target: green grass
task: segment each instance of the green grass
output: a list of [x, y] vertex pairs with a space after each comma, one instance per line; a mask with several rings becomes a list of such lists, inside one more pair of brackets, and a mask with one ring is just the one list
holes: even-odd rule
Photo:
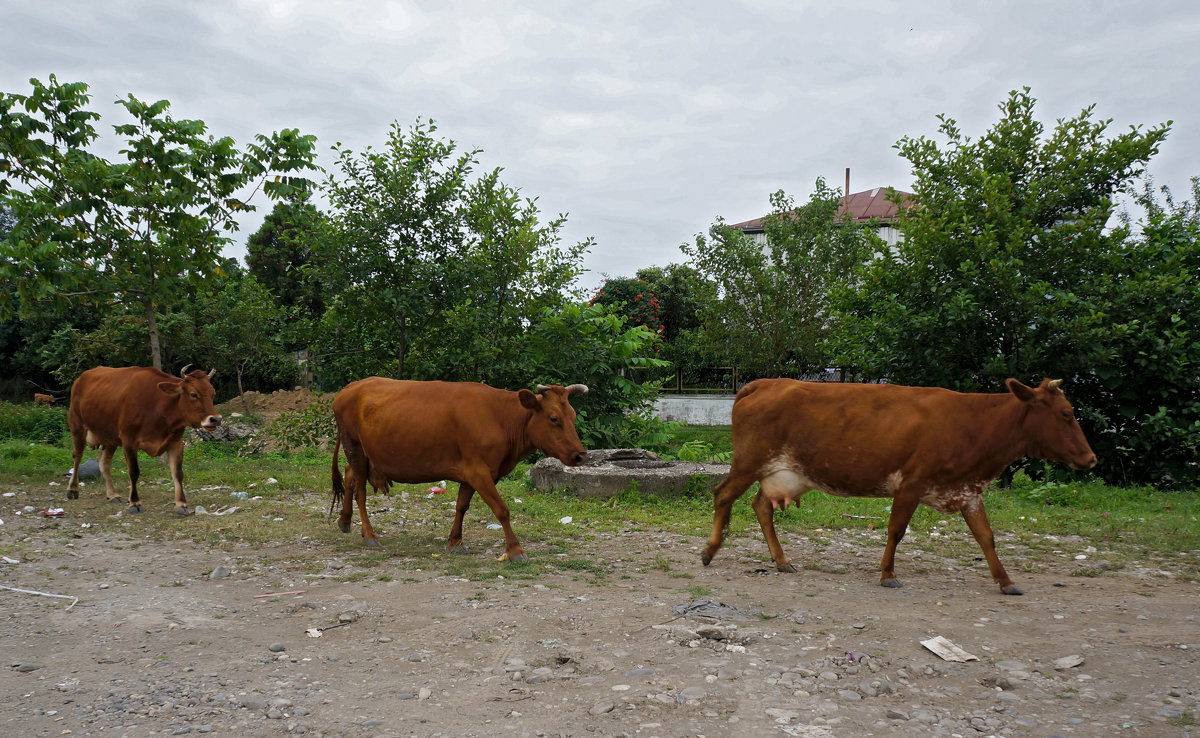
[[[697, 543], [712, 531], [712, 502], [705, 493], [665, 499], [630, 491], [610, 499], [579, 499], [561, 492], [532, 490], [526, 482], [528, 466], [522, 465], [498, 485], [509, 506], [514, 529], [531, 558], [525, 563], [495, 561], [504, 550], [502, 533], [484, 528], [494, 517], [478, 497], [473, 500], [463, 532], [469, 555], [448, 554], [445, 543], [453, 518], [457, 487], [426, 499], [426, 485], [394, 485], [390, 498], [373, 494], [367, 499], [372, 521], [381, 533], [382, 549], [364, 549], [357, 529], [342, 535], [329, 513], [331, 454], [313, 450], [240, 457], [235, 446], [213, 442], [189, 447], [184, 454], [185, 491], [192, 507], [240, 506], [239, 512], [226, 516], [197, 515], [181, 521], [171, 515], [173, 497], [168, 468], [143, 454], [139, 458], [142, 474], [139, 488], [146, 512], [139, 516], [111, 517], [125, 506], [104, 501], [101, 480], [90, 480], [70, 509], [101, 530], [132, 531], [162, 539], [192, 539], [223, 548], [241, 546], [264, 547], [297, 542], [332, 553], [357, 568], [392, 567], [441, 571], [471, 579], [535, 579], [555, 570], [601, 579], [609, 573], [609, 562], [594, 559], [589, 544], [598, 537], [650, 530], [674, 533]], [[1150, 488], [1116, 488], [1092, 481], [1063, 485], [1038, 483], [1019, 473], [1011, 490], [991, 489], [984, 498], [1004, 563], [1016, 571], [1037, 566], [1036, 559], [1009, 556], [1004, 550], [1013, 546], [1047, 554], [1091, 546], [1098, 550], [1071, 572], [1078, 576], [1101, 576], [1136, 560], [1175, 561], [1187, 577], [1200, 579], [1200, 497], [1195, 491], [1165, 492]], [[890, 499], [844, 499], [813, 491], [774, 517], [787, 551], [790, 536], [803, 536], [820, 548], [850, 532], [883, 540]], [[0, 442], [0, 491], [19, 491], [2, 502], [65, 506], [70, 450], [62, 447], [9, 440]], [[981, 552], [960, 515], [944, 516], [922, 506], [913, 518], [902, 549], [921, 548], [975, 563]], [[728, 540], [741, 542], [761, 534], [750, 506], [754, 487], [734, 505]], [[678, 442], [697, 441], [728, 449], [728, 429], [686, 428]], [[118, 491], [128, 490], [122, 454], [113, 464]], [[660, 554], [647, 567], [670, 572], [670, 561]], [[245, 492], [260, 499], [238, 500], [230, 493]], [[371, 577], [397, 576], [393, 569], [371, 573]]]

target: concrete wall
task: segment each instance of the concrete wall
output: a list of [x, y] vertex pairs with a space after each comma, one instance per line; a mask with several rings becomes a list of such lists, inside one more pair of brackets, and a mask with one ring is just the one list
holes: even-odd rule
[[732, 408], [734, 400], [734, 395], [664, 395], [655, 400], [655, 415], [663, 421], [678, 422], [701, 426], [730, 425]]

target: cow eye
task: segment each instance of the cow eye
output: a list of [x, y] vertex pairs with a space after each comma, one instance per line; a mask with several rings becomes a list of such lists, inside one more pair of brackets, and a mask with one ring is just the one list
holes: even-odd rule
[[191, 398], [194, 399], [198, 400], [199, 398], [197, 393], [193, 392], [192, 394], [191, 392]]
[[559, 417], [551, 415], [549, 419], [551, 423], [556, 423], [556, 425], [559, 421]]

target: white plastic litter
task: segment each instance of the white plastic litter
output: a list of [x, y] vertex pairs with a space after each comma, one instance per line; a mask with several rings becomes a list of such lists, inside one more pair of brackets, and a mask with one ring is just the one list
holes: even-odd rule
[[947, 661], [962, 662], [975, 660], [979, 660], [978, 657], [965, 651], [958, 646], [942, 636], [936, 636], [927, 640], [921, 641], [921, 644], [944, 660]]
[[566, 516], [557, 521], [561, 524], [570, 524], [574, 519], [570, 516]]
[[490, 523], [485, 526], [489, 530], [501, 530], [502, 526], [496, 523]]

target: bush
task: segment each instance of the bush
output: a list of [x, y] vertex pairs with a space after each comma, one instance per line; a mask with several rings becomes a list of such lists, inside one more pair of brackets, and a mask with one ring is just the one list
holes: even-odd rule
[[330, 394], [321, 397], [315, 402], [300, 411], [281, 413], [266, 429], [266, 433], [275, 438], [284, 450], [294, 450], [306, 448], [324, 449], [329, 447], [335, 437], [336, 429], [332, 408], [334, 395]]
[[67, 424], [67, 408], [32, 405], [19, 405], [0, 401], [0, 439], [20, 440], [64, 447], [69, 446], [69, 436]]

